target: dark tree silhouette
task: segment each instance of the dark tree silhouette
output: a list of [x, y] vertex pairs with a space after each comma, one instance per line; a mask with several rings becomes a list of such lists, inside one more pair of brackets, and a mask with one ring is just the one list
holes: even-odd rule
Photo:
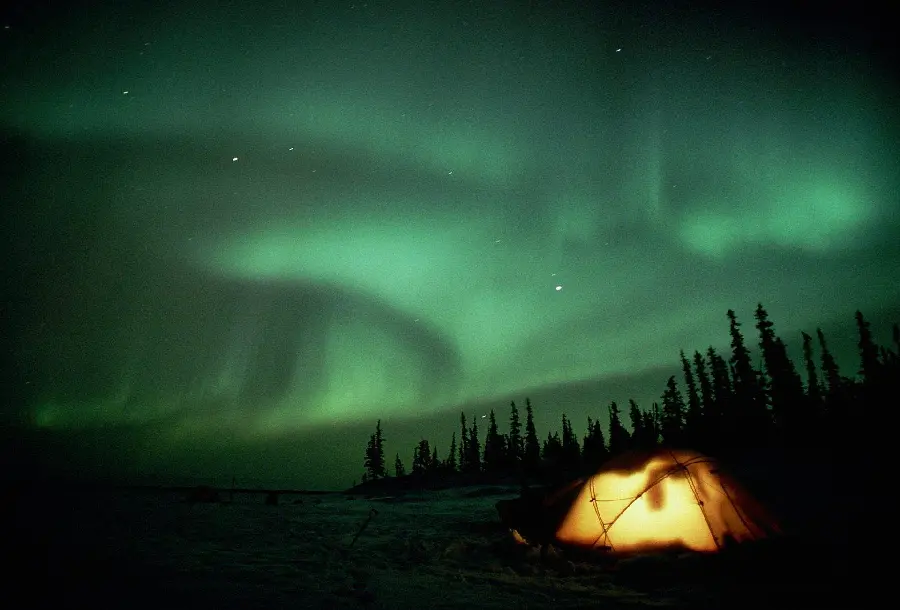
[[759, 374], [752, 366], [751, 358], [734, 311], [730, 309], [726, 312], [730, 323], [732, 355], [729, 361], [732, 367], [733, 398], [729, 409], [725, 413], [727, 435], [732, 438], [733, 448], [739, 451], [753, 447], [766, 446], [769, 440], [770, 416], [767, 409], [765, 398], [759, 379]]
[[670, 376], [667, 382], [667, 386], [662, 396], [662, 409], [660, 430], [663, 444], [672, 447], [679, 447], [686, 441], [684, 432], [685, 404], [677, 385], [674, 376]]
[[602, 427], [599, 421], [592, 420], [592, 418], [588, 417], [587, 424], [587, 432], [583, 440], [582, 458], [584, 469], [588, 472], [594, 472], [608, 459], [609, 455]]
[[878, 349], [874, 342], [871, 334], [869, 322], [865, 320], [863, 314], [857, 310], [855, 316], [859, 337], [858, 346], [860, 354], [860, 374], [864, 383], [872, 384], [877, 382], [881, 367], [878, 354]]
[[563, 413], [562, 417], [561, 458], [561, 466], [565, 471], [573, 473], [577, 472], [580, 468], [581, 455], [580, 452], [580, 444], [573, 430], [570, 420]]
[[697, 435], [700, 439], [699, 448], [709, 452], [716, 452], [716, 436], [721, 425], [720, 421], [721, 417], [716, 406], [715, 397], [712, 384], [707, 371], [705, 359], [699, 351], [695, 351], [693, 355], [694, 376], [699, 387], [702, 417]]
[[445, 467], [448, 472], [455, 472], [457, 469], [457, 450], [456, 433], [454, 432], [452, 436], [449, 453], [447, 458], [445, 462]]
[[680, 357], [686, 390], [687, 390], [687, 399], [685, 415], [684, 443], [688, 446], [695, 447], [702, 445], [703, 419], [703, 414], [701, 400], [690, 364], [683, 350], [680, 350]]
[[505, 468], [506, 464], [506, 450], [503, 437], [499, 433], [493, 409], [489, 413], [489, 426], [485, 437], [483, 465], [485, 471], [495, 474], [502, 472]]
[[733, 398], [733, 387], [731, 381], [729, 368], [724, 358], [718, 354], [714, 347], [710, 346], [707, 351], [707, 358], [709, 361], [712, 388], [718, 414], [721, 417]]
[[803, 349], [804, 359], [807, 376], [807, 395], [808, 399], [812, 405], [820, 405], [822, 401], [822, 389], [819, 382], [818, 375], [813, 353], [812, 341], [812, 337], [805, 332], [801, 332], [803, 343]]
[[649, 441], [653, 447], [657, 446], [660, 442], [661, 432], [661, 418], [662, 420], [661, 410], [658, 403], [653, 402], [650, 411], [644, 413], [644, 427], [647, 432]]
[[387, 473], [385, 467], [384, 444], [384, 440], [380, 418], [377, 422], [375, 433], [371, 435], [366, 450], [365, 459], [364, 463], [368, 480], [374, 480], [386, 477]]
[[548, 436], [542, 447], [542, 462], [543, 472], [546, 478], [557, 480], [564, 478], [561, 467], [562, 459], [562, 444], [558, 432], [548, 433]]
[[468, 431], [465, 414], [462, 411], [460, 416], [461, 438], [459, 448], [459, 472], [469, 472], [471, 469], [469, 461], [470, 453]]
[[507, 446], [508, 458], [508, 462], [512, 469], [517, 469], [522, 460], [524, 452], [524, 445], [521, 428], [521, 424], [518, 410], [514, 401], [510, 402], [510, 422]]
[[802, 381], [787, 353], [785, 345], [780, 338], [775, 335], [773, 323], [768, 319], [768, 313], [760, 302], [755, 312], [760, 340], [759, 342], [767, 378], [765, 385], [768, 395], [768, 400], [780, 442], [791, 444], [796, 443], [805, 445], [810, 440], [808, 436], [811, 426], [810, 416], [807, 410], [808, 402], [804, 398]]
[[643, 415], [637, 404], [633, 399], [629, 399], [629, 417], [631, 424], [631, 448], [646, 448], [646, 431], [644, 427], [644, 422]]
[[630, 436], [628, 432], [621, 423], [620, 412], [616, 402], [612, 401], [608, 407], [609, 421], [609, 432], [608, 436], [609, 442], [609, 453], [613, 456], [620, 454], [626, 451], [630, 448]]
[[432, 470], [431, 460], [432, 454], [429, 443], [426, 439], [422, 439], [414, 450], [411, 474], [420, 476]]
[[467, 472], [480, 472], [482, 468], [481, 455], [481, 448], [476, 417], [473, 418], [472, 424], [468, 434], [468, 443]]
[[402, 477], [406, 474], [404, 465], [398, 453], [397, 453], [395, 458], [395, 462], [394, 466], [395, 476], [398, 478]]
[[526, 417], [523, 462], [523, 469], [526, 475], [533, 476], [539, 473], [541, 465], [541, 450], [534, 423], [533, 414], [533, 409], [529, 399], [526, 399]]
[[846, 385], [844, 380], [840, 373], [839, 368], [827, 345], [823, 331], [817, 327], [817, 337], [819, 342], [821, 353], [821, 363], [827, 389], [827, 401], [828, 409], [830, 409], [838, 403], [843, 402]]

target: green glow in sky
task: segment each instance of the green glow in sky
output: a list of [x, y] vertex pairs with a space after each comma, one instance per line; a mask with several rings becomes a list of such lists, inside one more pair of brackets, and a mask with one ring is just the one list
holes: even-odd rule
[[[428, 11], [372, 2], [333, 7], [301, 3], [288, 9], [264, 2], [224, 7], [171, 3], [146, 11], [124, 7], [15, 18], [3, 32], [5, 81], [0, 97], [0, 127], [14, 138], [28, 164], [9, 195], [25, 203], [15, 236], [35, 235], [15, 253], [27, 280], [17, 281], [17, 352], [28, 387], [17, 409], [36, 429], [96, 434], [118, 427], [140, 439], [121, 461], [131, 474], [201, 472], [227, 447], [287, 441], [291, 434], [331, 434], [353, 452], [368, 436], [354, 429], [378, 420], [432, 422], [388, 438], [391, 453], [433, 435], [442, 449], [461, 409], [506, 408], [510, 399], [626, 376], [644, 380], [632, 392], [643, 403], [656, 399], [679, 351], [727, 345], [726, 309], [747, 319], [762, 300], [792, 346], [799, 332], [864, 309], [878, 311], [900, 303], [896, 92], [875, 63], [823, 41], [817, 46], [722, 15], [718, 22], [598, 9], [568, 12], [499, 3], [464, 10], [437, 2]], [[564, 409], [576, 424], [631, 395], [569, 392], [569, 403], [545, 406], [548, 426]], [[339, 458], [308, 484], [346, 484], [359, 468], [356, 458]], [[292, 444], [275, 462], [306, 456]]]

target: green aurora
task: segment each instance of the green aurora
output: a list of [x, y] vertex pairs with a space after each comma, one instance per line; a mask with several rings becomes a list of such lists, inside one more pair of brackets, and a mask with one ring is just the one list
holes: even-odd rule
[[862, 308], [881, 335], [900, 304], [898, 89], [882, 63], [838, 40], [789, 37], [759, 20], [608, 8], [561, 10], [548, 3], [428, 4], [428, 10], [396, 3], [298, 3], [293, 9], [266, 2], [222, 7], [176, 2], [12, 15], [4, 28], [0, 124], [8, 141], [4, 198], [15, 203], [5, 236], [12, 317], [11, 383], [18, 389], [5, 414], [37, 467], [76, 476], [148, 481], [223, 480], [302, 487], [344, 487], [362, 472], [362, 449], [376, 419], [384, 419], [389, 453], [408, 458], [422, 435], [444, 452], [461, 409], [478, 416], [493, 408], [504, 421], [510, 399], [533, 398], [542, 436], [566, 413], [577, 425], [604, 415], [609, 400], [657, 400], [681, 350], [727, 349], [726, 309], [734, 308], [752, 337], [752, 310], [761, 300], [792, 350], [799, 348], [799, 330], [835, 329], [836, 346], [853, 373], [852, 313]]

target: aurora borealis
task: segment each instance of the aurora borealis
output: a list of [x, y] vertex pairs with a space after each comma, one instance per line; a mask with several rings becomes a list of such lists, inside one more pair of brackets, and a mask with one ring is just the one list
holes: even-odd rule
[[[897, 84], [883, 60], [854, 37], [772, 21], [770, 16], [620, 4], [399, 2], [126, 3], [100, 9], [67, 5], [4, 15], [1, 123], [5, 141], [5, 240], [14, 398], [5, 412], [43, 467], [86, 475], [162, 480], [231, 478], [276, 485], [340, 488], [360, 475], [364, 443], [377, 418], [384, 420], [390, 454], [408, 458], [421, 435], [445, 451], [460, 411], [507, 413], [509, 401], [534, 400], [543, 437], [564, 410], [576, 424], [604, 414], [609, 400], [655, 400], [681, 349], [727, 348], [726, 310], [734, 307], [752, 337], [752, 309], [762, 301], [792, 351], [799, 346], [799, 329], [851, 327], [854, 309], [865, 311], [878, 335], [900, 304], [900, 168]], [[836, 333], [837, 348], [852, 355], [853, 342]]]

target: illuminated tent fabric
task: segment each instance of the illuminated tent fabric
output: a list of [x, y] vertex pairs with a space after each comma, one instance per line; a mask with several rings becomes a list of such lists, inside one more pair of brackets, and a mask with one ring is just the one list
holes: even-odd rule
[[556, 541], [567, 545], [604, 549], [614, 552], [642, 551], [676, 546], [697, 551], [717, 551], [730, 541], [741, 542], [763, 538], [778, 531], [778, 525], [749, 492], [721, 470], [713, 459], [696, 452], [680, 450], [666, 450], [647, 455], [631, 455], [606, 465], [584, 482], [556, 531]]

